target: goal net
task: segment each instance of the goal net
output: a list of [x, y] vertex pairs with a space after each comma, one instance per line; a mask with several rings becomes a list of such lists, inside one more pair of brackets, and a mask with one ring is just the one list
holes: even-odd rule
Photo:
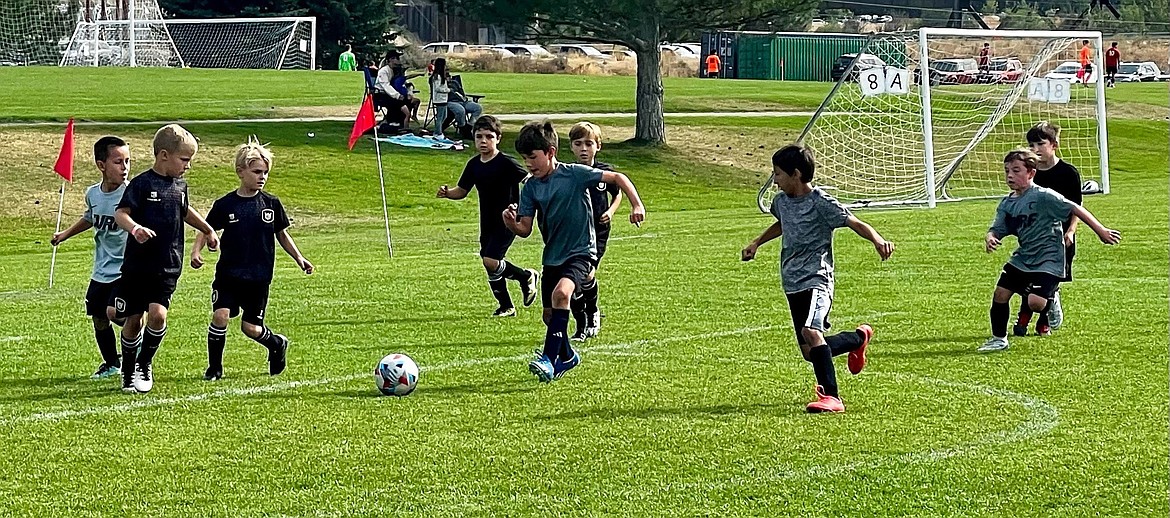
[[306, 17], [277, 18], [166, 20], [167, 29], [186, 66], [200, 68], [267, 69], [314, 69], [316, 45], [315, 34], [316, 18]]
[[[926, 28], [911, 32], [872, 35], [804, 129], [799, 140], [815, 152], [818, 164], [815, 182], [849, 206], [921, 204], [933, 207], [937, 202], [998, 196], [1008, 192], [1003, 179], [1002, 158], [1012, 149], [1026, 145], [1025, 132], [1039, 121], [1049, 121], [1061, 127], [1058, 155], [1078, 168], [1083, 180], [1096, 180], [1103, 193], [1109, 191], [1104, 96], [1101, 38], [1100, 32], [974, 30]], [[1086, 81], [1077, 57], [1086, 39], [1092, 48], [1092, 70]], [[770, 180], [759, 189], [758, 206], [766, 212], [775, 191]]]

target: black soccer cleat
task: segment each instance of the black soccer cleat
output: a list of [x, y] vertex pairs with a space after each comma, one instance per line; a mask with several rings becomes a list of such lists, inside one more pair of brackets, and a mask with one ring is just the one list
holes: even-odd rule
[[268, 359], [269, 367], [269, 375], [274, 376], [279, 375], [285, 370], [287, 362], [287, 354], [290, 344], [289, 339], [283, 335], [277, 334], [275, 336], [280, 339], [281, 343], [278, 347], [269, 351]]
[[203, 379], [206, 381], [218, 381], [224, 378], [223, 370], [222, 367], [214, 368], [216, 367], [209, 367], [205, 372]]
[[526, 308], [530, 306], [535, 302], [539, 289], [538, 285], [539, 277], [539, 273], [533, 269], [528, 269], [529, 276], [527, 281], [521, 284], [523, 300], [523, 304]]

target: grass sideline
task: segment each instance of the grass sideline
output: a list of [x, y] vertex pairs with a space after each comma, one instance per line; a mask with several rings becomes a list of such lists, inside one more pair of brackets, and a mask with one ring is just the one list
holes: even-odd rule
[[[870, 365], [859, 377], [838, 369], [848, 414], [810, 417], [801, 412], [811, 393], [811, 369], [799, 358], [776, 276], [776, 242], [751, 263], [738, 262], [738, 250], [770, 222], [751, 207], [770, 151], [800, 130], [800, 119], [671, 119], [672, 145], [658, 150], [607, 141], [600, 157], [630, 173], [647, 202], [650, 217], [641, 229], [618, 224], [600, 276], [606, 325], [579, 370], [551, 386], [539, 386], [518, 359], [541, 340], [540, 312], [530, 307], [510, 322], [487, 319], [491, 301], [477, 257], [477, 202], [436, 200], [434, 189], [457, 178], [467, 154], [395, 149], [386, 154], [397, 256], [386, 258], [372, 151], [365, 141], [352, 154], [344, 151], [347, 123], [198, 125], [202, 148], [189, 178], [193, 203], [202, 209], [236, 184], [228, 160], [231, 147], [255, 132], [277, 152], [269, 187], [289, 206], [298, 243], [320, 271], [308, 278], [279, 254], [268, 323], [295, 340], [289, 371], [276, 380], [265, 376], [261, 349], [230, 327], [225, 380], [212, 386], [202, 381], [211, 268], [183, 273], [156, 373], [156, 392], [136, 399], [117, 393], [113, 383], [84, 380], [96, 363], [92, 331], [80, 308], [93, 248], [86, 234], [60, 248], [56, 289], [44, 290], [57, 179], [48, 171], [60, 141], [59, 130], [1, 128], [0, 153], [14, 160], [0, 172], [7, 202], [0, 210], [0, 337], [9, 366], [0, 377], [0, 440], [11, 454], [0, 460], [0, 514], [25, 516], [104, 515], [366, 516], [392, 509], [428, 516], [628, 515], [815, 516], [1146, 516], [1167, 514], [1166, 384], [1170, 236], [1166, 123], [1120, 119], [1110, 121], [1114, 195], [1087, 197], [1086, 206], [1125, 236], [1121, 245], [1108, 248], [1082, 232], [1075, 281], [1065, 288], [1069, 325], [1051, 337], [1012, 339], [1012, 350], [990, 357], [973, 353], [987, 333], [987, 304], [996, 274], [1009, 253], [983, 254], [982, 239], [996, 202], [951, 203], [932, 210], [865, 211], [858, 213], [899, 246], [891, 262], [880, 263], [869, 244], [845, 230], [837, 235], [838, 288], [832, 321], [840, 329], [868, 320], [878, 328]], [[417, 393], [403, 400], [376, 397], [369, 372], [382, 354], [406, 351], [426, 369]], [[78, 146], [107, 131], [130, 137], [138, 171], [148, 166], [149, 127], [81, 127]], [[65, 221], [77, 217], [80, 188], [96, 177], [88, 163], [78, 162], [79, 181], [70, 189]], [[540, 245], [535, 236], [516, 243], [509, 257], [525, 267], [538, 263]], [[603, 129], [617, 140], [629, 133], [628, 121], [609, 121]], [[509, 125], [503, 149], [509, 149], [519, 125]]]

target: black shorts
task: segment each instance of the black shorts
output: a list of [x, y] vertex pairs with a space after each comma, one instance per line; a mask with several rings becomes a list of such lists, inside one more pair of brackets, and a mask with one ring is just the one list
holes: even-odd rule
[[832, 298], [828, 291], [813, 288], [794, 293], [785, 293], [792, 317], [798, 344], [803, 345], [808, 345], [802, 333], [802, 329], [807, 327], [825, 333], [830, 329], [829, 315], [831, 311]]
[[1040, 272], [1025, 272], [1010, 264], [1005, 264], [997, 283], [998, 286], [1025, 297], [1031, 293], [1047, 299], [1052, 297], [1060, 283], [1060, 278], [1052, 274]]
[[106, 283], [101, 282], [91, 279], [85, 295], [85, 307], [87, 316], [99, 317], [105, 319], [107, 316], [106, 308], [114, 306], [115, 292], [120, 280], [116, 280]]
[[1116, 66], [1106, 66], [1106, 70], [1107, 74], [1111, 75], [1115, 75], [1118, 71], [1118, 67]]
[[1083, 69], [1086, 74], [1093, 72], [1093, 68], [1092, 64], [1085, 64], [1084, 66], [1083, 64]]
[[552, 295], [561, 279], [567, 278], [573, 281], [576, 286], [575, 291], [579, 291], [581, 287], [590, 277], [594, 270], [593, 259], [588, 256], [574, 256], [562, 264], [554, 266], [544, 265], [541, 277], [541, 300], [544, 308], [552, 308]]
[[1072, 265], [1076, 252], [1075, 238], [1074, 241], [1070, 246], [1066, 247], [1065, 276], [1064, 278], [1060, 279], [1060, 282], [1070, 282], [1073, 280], [1072, 269]]
[[597, 256], [594, 262], [595, 267], [599, 265], [606, 252], [607, 245], [610, 235], [611, 225], [607, 224], [595, 224]]
[[480, 251], [480, 256], [500, 260], [504, 259], [508, 250], [515, 240], [515, 234], [506, 228], [502, 226], [498, 228], [491, 228], [485, 229], [481, 227], [480, 242], [481, 246]]
[[124, 274], [116, 287], [114, 300], [115, 318], [124, 318], [129, 315], [145, 314], [150, 304], [159, 304], [165, 308], [169, 308], [172, 296], [177, 286], [178, 274]]
[[264, 318], [269, 296], [270, 282], [247, 281], [233, 278], [222, 278], [218, 276], [213, 280], [211, 299], [213, 311], [221, 309], [230, 309], [230, 319], [240, 315], [242, 321], [259, 326], [264, 326]]

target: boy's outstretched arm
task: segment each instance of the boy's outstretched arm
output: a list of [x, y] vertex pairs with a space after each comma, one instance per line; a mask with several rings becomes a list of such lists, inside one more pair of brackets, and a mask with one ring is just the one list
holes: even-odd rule
[[314, 270], [314, 266], [302, 255], [286, 228], [281, 230], [278, 236], [278, 240], [281, 246], [290, 256], [296, 263], [299, 268], [307, 274], [312, 274]]
[[219, 239], [214, 230], [198, 212], [189, 206], [184, 218], [184, 222], [202, 232], [206, 237], [209, 250], [214, 251], [219, 247]]
[[455, 200], [463, 199], [467, 196], [468, 192], [467, 190], [457, 186], [453, 189], [446, 185], [442, 185], [438, 190], [437, 195], [438, 198], [445, 198]]
[[50, 241], [52, 246], [57, 246], [69, 238], [86, 230], [90, 229], [93, 225], [84, 218], [79, 218], [78, 221], [66, 229], [53, 235]]
[[1112, 245], [1120, 242], [1121, 236], [1119, 231], [1104, 227], [1088, 210], [1081, 206], [1073, 204], [1072, 214], [1086, 223], [1097, 235], [1103, 243]]
[[764, 230], [762, 234], [750, 242], [741, 252], [741, 261], [751, 261], [755, 257], [758, 247], [781, 236], [783, 232], [781, 221], [777, 221]]
[[201, 254], [207, 242], [206, 234], [201, 233], [197, 233], [192, 247], [190, 264], [193, 269], [199, 269], [205, 264]]
[[530, 236], [533, 228], [533, 218], [528, 216], [517, 219], [517, 208], [514, 203], [503, 211], [502, 216], [505, 226], [517, 236], [522, 238], [526, 238]]
[[118, 208], [115, 213], [115, 221], [119, 227], [126, 231], [139, 243], [144, 243], [157, 235], [154, 231], [140, 225], [131, 217], [129, 208]]
[[886, 260], [891, 256], [894, 251], [895, 247], [893, 243], [884, 239], [873, 227], [850, 214], [846, 222], [847, 226], [860, 236], [872, 242], [882, 261]]
[[623, 199], [623, 193], [619, 190], [614, 196], [605, 213], [601, 214], [600, 221], [603, 223], [610, 223], [613, 215], [620, 206]]
[[606, 171], [602, 173], [602, 181], [612, 184], [617, 185], [621, 190], [630, 200], [632, 207], [630, 217], [630, 222], [638, 226], [645, 220], [645, 208], [633, 184], [625, 174], [615, 172]]

